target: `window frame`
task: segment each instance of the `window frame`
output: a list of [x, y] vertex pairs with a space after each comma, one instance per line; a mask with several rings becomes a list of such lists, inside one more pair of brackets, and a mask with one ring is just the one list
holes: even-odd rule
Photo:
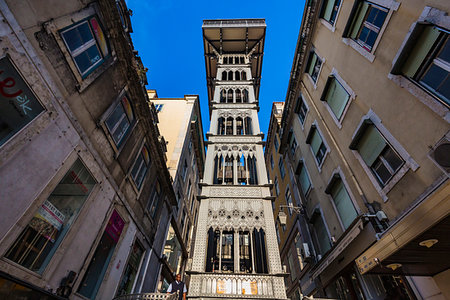
[[[305, 71], [315, 90], [316, 88], [317, 90], [317, 85], [323, 66], [325, 62], [325, 58], [324, 58], [317, 53], [317, 51], [313, 45], [310, 50], [306, 66]], [[320, 64], [316, 77], [315, 81], [313, 77], [309, 72], [310, 67], [311, 68], [310, 64], [312, 63], [313, 57], [314, 56], [316, 56], [316, 60], [315, 65], [317, 65], [317, 61], [320, 60]]]
[[[133, 104], [128, 93], [128, 87], [124, 87], [118, 96], [101, 117], [99, 123], [101, 126], [115, 153], [116, 157], [120, 154], [131, 134], [135, 128], [138, 122], [134, 109]], [[130, 124], [119, 143], [117, 144], [113, 137], [112, 133], [107, 125], [107, 121], [112, 115], [118, 105], [121, 105], [124, 113], [124, 117], [128, 119]], [[126, 97], [130, 105], [133, 116], [133, 120], [130, 121], [127, 115], [126, 110], [122, 101], [123, 97]], [[117, 126], [118, 122], [114, 125]]]
[[[356, 95], [352, 88], [348, 84], [339, 74], [337, 70], [333, 67], [332, 71], [328, 77], [327, 81], [321, 95], [320, 99], [326, 107], [330, 115], [338, 128], [341, 129], [343, 125], [342, 124], [352, 101], [356, 98]], [[331, 80], [335, 80], [345, 91], [348, 95], [348, 98], [345, 104], [342, 112], [340, 117], [338, 118], [330, 106], [326, 98], [331, 84]]]
[[[300, 185], [300, 190], [302, 194], [303, 194], [305, 198], [309, 195], [310, 191], [313, 189], [313, 185], [311, 179], [311, 177], [308, 171], [305, 161], [302, 159], [300, 159], [296, 167], [295, 176], [298, 182], [298, 185]], [[298, 170], [301, 165], [301, 168], [305, 170], [306, 177], [307, 177], [309, 182], [309, 186], [305, 193], [304, 189], [303, 191], [302, 185], [300, 181], [300, 176], [301, 170], [299, 173]]]
[[[397, 11], [401, 3], [394, 0], [373, 0], [369, 1], [365, 0], [355, 0], [354, 4], [349, 17], [342, 36], [343, 37], [342, 41], [346, 44], [350, 46], [367, 59], [371, 62], [373, 62], [375, 58], [375, 53], [377, 48], [388, 25], [394, 11]], [[350, 37], [351, 31], [352, 31], [355, 19], [358, 15], [359, 9], [359, 5], [364, 2], [366, 2], [373, 5], [382, 7], [387, 10], [387, 14], [383, 23], [379, 30], [377, 37], [370, 51], [368, 51], [355, 40]], [[362, 23], [358, 30], [358, 34], [362, 27]]]
[[[311, 126], [305, 142], [310, 145], [309, 146], [310, 150], [314, 158], [314, 161], [319, 171], [319, 174], [322, 170], [322, 167], [330, 151], [328, 144], [325, 140], [322, 133], [319, 128], [316, 119]], [[311, 145], [311, 141], [314, 135], [314, 132], [317, 132], [321, 140], [321, 142], [318, 149], [317, 148], [317, 153], [314, 153], [314, 151]], [[323, 155], [320, 161], [318, 160], [317, 156], [321, 151], [322, 149], [323, 153]], [[325, 146], [325, 150], [323, 152], [323, 150]]]
[[[129, 169], [128, 174], [130, 180], [133, 184], [133, 186], [138, 194], [138, 196], [143, 189], [144, 183], [144, 182], [152, 163], [152, 158], [151, 160], [149, 148], [144, 139], [144, 141], [138, 149], [139, 149], [139, 151], [136, 155], [134, 160], [133, 163]], [[136, 175], [140, 174], [140, 171], [144, 164], [146, 168], [144, 172], [144, 174], [140, 183], [135, 182], [135, 179], [132, 173], [135, 167], [141, 156], [142, 156], [142, 161], [137, 171]], [[144, 157], [142, 152], [144, 149], [144, 147], [148, 154], [148, 161], [146, 161], [145, 157]]]
[[[305, 99], [303, 96], [303, 94], [300, 94], [297, 100], [297, 103], [295, 109], [295, 113], [296, 113], [302, 128], [303, 131], [304, 129], [304, 127], [309, 110], [309, 107], [305, 100]], [[304, 112], [303, 122], [302, 123], [302, 119], [300, 115], [300, 111]], [[302, 110], [302, 107], [305, 107], [306, 110]]]
[[[442, 118], [448, 122], [450, 122], [450, 108], [442, 102], [446, 102], [441, 99], [432, 92], [427, 89], [418, 82], [403, 73], [402, 68], [409, 58], [409, 54], [416, 47], [414, 47], [422, 36], [424, 30], [426, 26], [434, 26], [446, 31], [450, 32], [450, 18], [446, 12], [426, 5], [418, 20], [412, 24], [401, 45], [392, 63], [392, 68], [388, 76], [388, 78], [401, 87], [405, 89]], [[421, 65], [423, 64], [424, 60], [422, 60]]]
[[279, 172], [282, 180], [284, 180], [284, 179], [286, 175], [286, 171], [284, 161], [282, 155], [281, 157], [280, 155], [278, 164], [279, 170]]
[[[341, 9], [343, 0], [330, 0], [335, 2], [336, 4], [336, 1], [340, 1], [339, 6], [336, 12], [335, 19], [334, 17], [334, 22], [331, 22], [323, 17], [325, 2], [327, 2], [328, 1], [323, 1], [322, 6], [320, 9], [319, 13], [319, 17], [320, 21], [324, 26], [330, 30], [330, 31], [335, 32], [337, 20]], [[336, 7], [336, 5], [333, 6]]]
[[[388, 197], [387, 195], [392, 188], [400, 181], [410, 168], [414, 172], [420, 167], [411, 156], [395, 138], [385, 127], [382, 123], [381, 119], [371, 110], [364, 116], [363, 116], [352, 137], [349, 147], [354, 155], [360, 163], [365, 172], [384, 202], [388, 202]], [[371, 169], [366, 163], [358, 151], [357, 146], [361, 137], [364, 136], [364, 133], [368, 126], [374, 126], [388, 145], [395, 151], [404, 162], [402, 165], [384, 186], [381, 185]]]

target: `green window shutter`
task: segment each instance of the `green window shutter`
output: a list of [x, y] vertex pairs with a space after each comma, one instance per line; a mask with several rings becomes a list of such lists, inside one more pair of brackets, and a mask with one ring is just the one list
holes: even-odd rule
[[306, 194], [309, 189], [311, 184], [309, 179], [308, 175], [304, 166], [302, 166], [299, 176], [299, 180], [301, 185], [301, 188], [304, 194]]
[[328, 21], [330, 21], [330, 20], [334, 6], [334, 4], [335, 0], [328, 0], [326, 4], [324, 6], [322, 11], [323, 13], [323, 18]]
[[311, 53], [310, 59], [310, 63], [308, 69], [308, 74], [312, 76], [314, 69], [317, 59], [317, 55], [315, 53]]
[[346, 230], [357, 216], [357, 213], [355, 209], [348, 193], [342, 181], [343, 180], [338, 180], [334, 185], [331, 191], [331, 195], [335, 204], [342, 222]]
[[365, 131], [364, 134], [359, 142], [357, 147], [358, 151], [366, 164], [370, 167], [386, 146], [386, 142], [374, 125], [369, 125]]
[[350, 37], [354, 39], [356, 38], [360, 28], [364, 20], [364, 19], [369, 7], [369, 4], [365, 1], [359, 5], [359, 7], [358, 11], [353, 20], [352, 28], [351, 30]]
[[337, 118], [340, 119], [345, 108], [349, 98], [349, 94], [347, 92], [342, 86], [335, 78], [332, 83], [331, 82], [329, 90], [327, 93], [326, 100], [331, 109]]
[[411, 52], [408, 58], [402, 68], [402, 73], [407, 76], [411, 78], [415, 75], [418, 69], [424, 60], [439, 36], [441, 32], [435, 27], [430, 26], [426, 26], [423, 32], [420, 37], [416, 43], [416, 45]]
[[312, 136], [310, 144], [314, 154], [316, 154], [319, 149], [322, 142], [322, 140], [319, 133], [317, 129], [312, 129], [314, 130], [313, 137]]

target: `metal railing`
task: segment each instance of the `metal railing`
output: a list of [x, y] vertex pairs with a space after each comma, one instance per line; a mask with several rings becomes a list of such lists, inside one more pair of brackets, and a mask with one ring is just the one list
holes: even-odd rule
[[177, 300], [178, 298], [178, 292], [172, 294], [156, 293], [147, 293], [131, 294], [118, 296], [112, 299], [115, 300], [153, 300], [157, 299], [172, 300]]

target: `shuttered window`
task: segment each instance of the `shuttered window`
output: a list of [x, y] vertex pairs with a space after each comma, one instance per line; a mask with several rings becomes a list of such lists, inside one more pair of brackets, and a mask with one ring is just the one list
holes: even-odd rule
[[299, 179], [301, 189], [304, 195], [307, 195], [311, 187], [311, 183], [305, 166], [303, 162], [301, 160], [298, 165], [297, 167], [296, 174], [298, 177], [298, 181]]
[[330, 23], [330, 24], [334, 25], [341, 0], [324, 0], [323, 5], [321, 10], [320, 17], [324, 19]]
[[322, 163], [327, 150], [326, 146], [323, 142], [323, 140], [319, 132], [315, 126], [313, 126], [310, 132], [306, 141], [309, 144], [318, 164], [321, 165]]
[[357, 213], [349, 195], [341, 179], [340, 179], [335, 180], [331, 188], [330, 194], [334, 202], [340, 218], [346, 230], [357, 216]]
[[349, 94], [334, 76], [329, 77], [325, 88], [324, 95], [321, 99], [322, 101], [326, 101], [331, 110], [338, 120], [341, 120], [344, 111], [347, 104], [349, 100], [350, 96]]
[[322, 63], [322, 61], [314, 51], [313, 50], [310, 54], [307, 66], [306, 71], [311, 77], [315, 84], [317, 81], [319, 73]]

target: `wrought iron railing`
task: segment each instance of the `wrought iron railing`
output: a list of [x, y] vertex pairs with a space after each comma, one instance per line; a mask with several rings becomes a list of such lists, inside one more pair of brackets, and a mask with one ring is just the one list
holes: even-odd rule
[[176, 293], [171, 294], [157, 293], [147, 293], [131, 294], [118, 296], [112, 299], [115, 300], [154, 300], [159, 299], [170, 300], [174, 300], [178, 299], [178, 292]]

